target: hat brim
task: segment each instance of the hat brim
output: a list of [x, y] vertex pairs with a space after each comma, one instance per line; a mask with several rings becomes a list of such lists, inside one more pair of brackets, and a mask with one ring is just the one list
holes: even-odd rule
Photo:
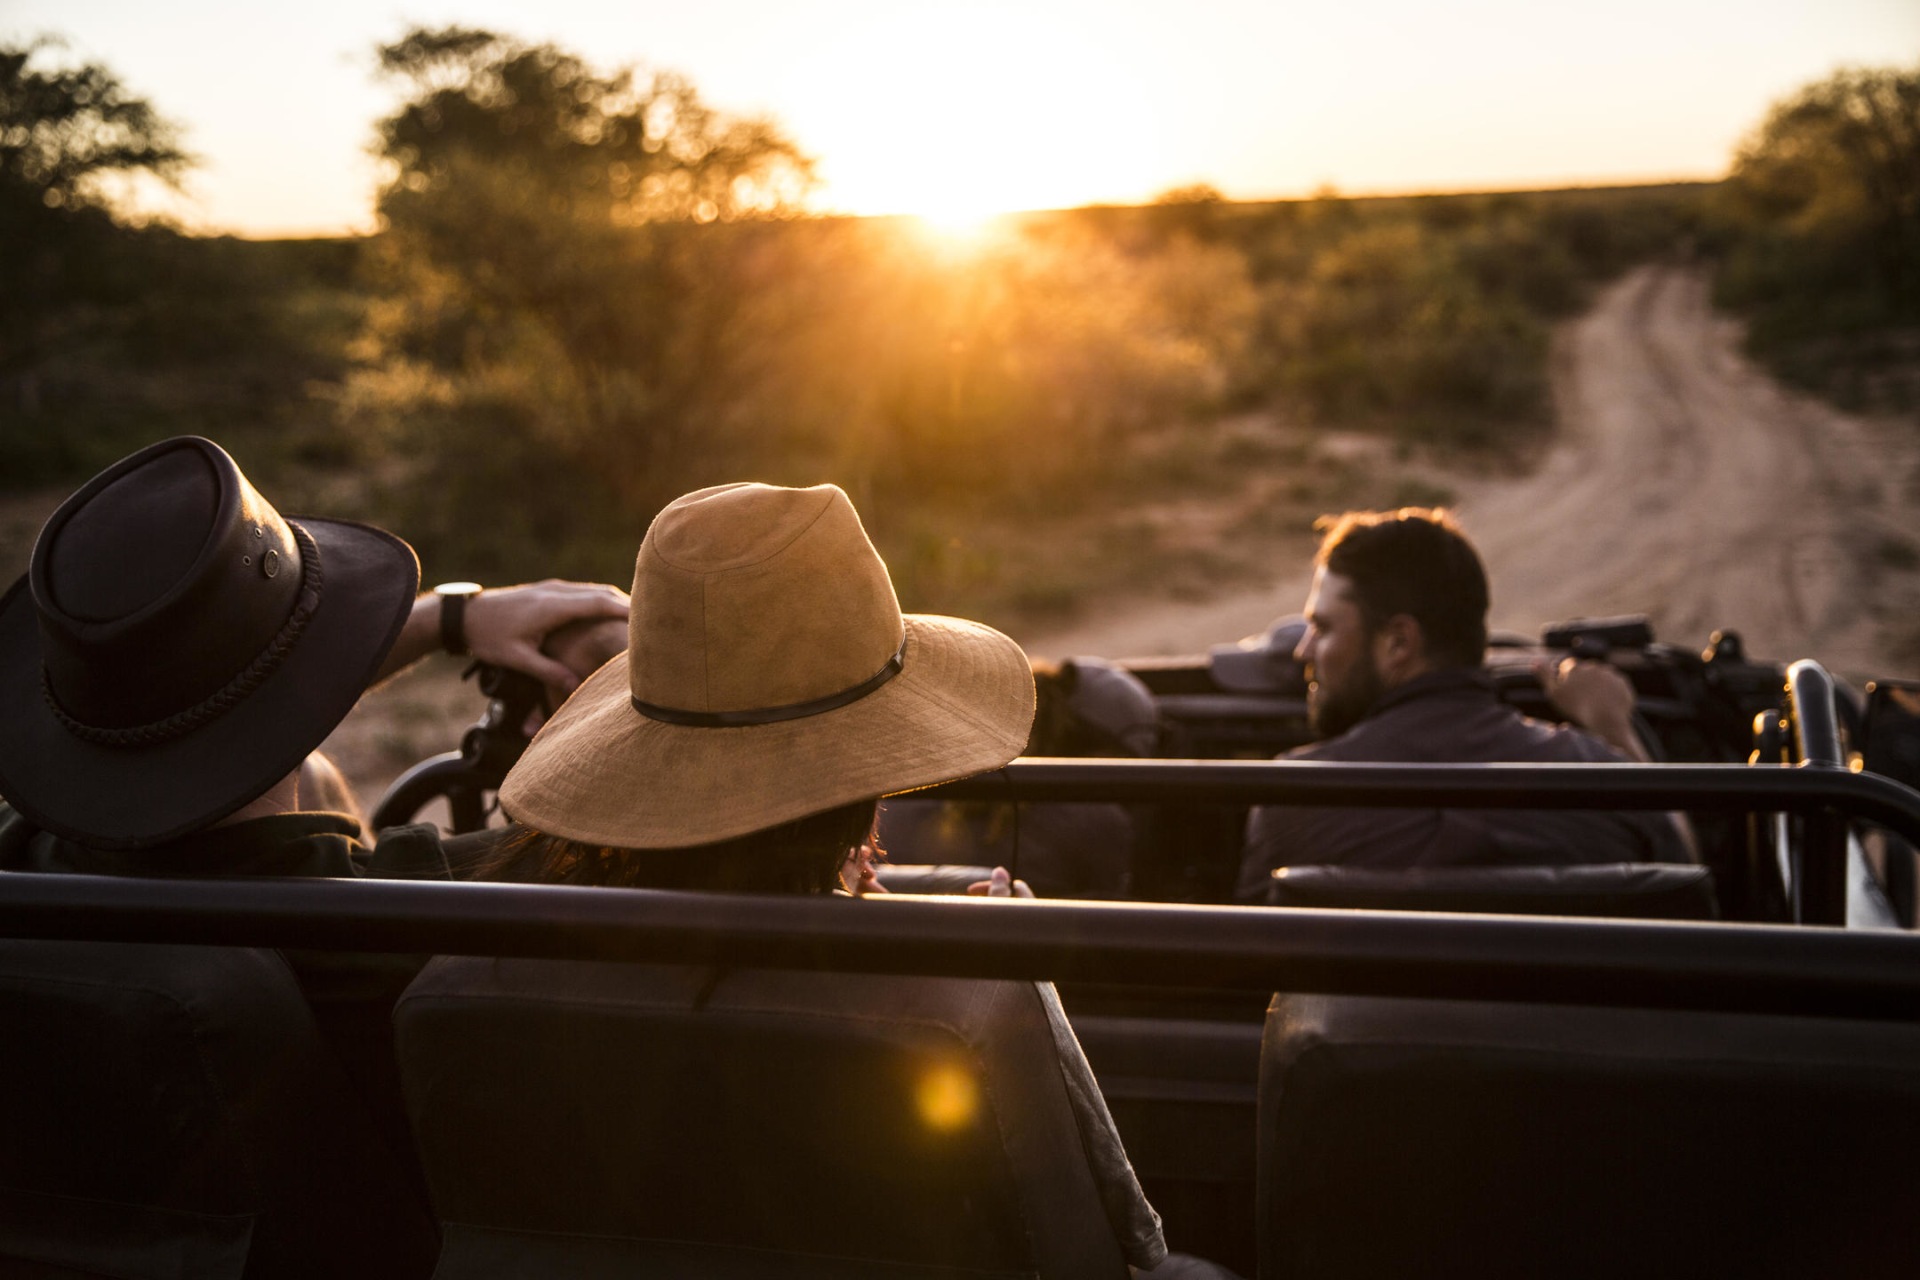
[[1270, 655], [1265, 648], [1251, 649], [1234, 646], [1221, 646], [1211, 649], [1209, 657], [1209, 675], [1216, 686], [1228, 692], [1273, 692], [1281, 686], [1273, 670]]
[[755, 726], [716, 728], [667, 724], [645, 716], [631, 705], [626, 654], [618, 655], [590, 677], [542, 729], [500, 788], [501, 807], [514, 819], [545, 832], [590, 844], [630, 848], [682, 848], [726, 840], [863, 799], [926, 787], [1002, 766], [1023, 750], [1032, 720], [1035, 696], [1030, 664], [1019, 646], [996, 630], [961, 619], [905, 614], [906, 641], [901, 672], [878, 690], [844, 707], [800, 719]]
[[127, 850], [179, 838], [227, 816], [295, 770], [344, 718], [375, 676], [408, 616], [420, 582], [418, 562], [408, 544], [381, 529], [349, 522], [289, 516], [308, 531], [319, 549], [325, 575], [322, 600], [297, 642], [257, 689], [221, 715], [179, 738], [147, 747], [94, 745], [72, 734], [58, 720], [43, 696], [41, 640], [30, 587], [24, 575], [0, 600], [0, 794], [36, 826], [95, 847]]
[[1248, 637], [1234, 645], [1215, 645], [1209, 651], [1209, 674], [1216, 687], [1229, 692], [1304, 694], [1304, 682], [1292, 655], [1305, 631], [1305, 620], [1296, 614], [1277, 619], [1262, 635]]

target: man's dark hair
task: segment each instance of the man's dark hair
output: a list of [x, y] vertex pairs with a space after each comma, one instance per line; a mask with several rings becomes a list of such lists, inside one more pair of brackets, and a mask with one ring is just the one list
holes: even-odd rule
[[1350, 580], [1367, 630], [1376, 631], [1391, 618], [1405, 613], [1420, 623], [1428, 655], [1437, 665], [1476, 666], [1483, 660], [1487, 642], [1488, 584], [1482, 561], [1449, 512], [1439, 509], [1404, 508], [1388, 512], [1354, 512], [1319, 518], [1314, 528], [1324, 536], [1315, 563]]

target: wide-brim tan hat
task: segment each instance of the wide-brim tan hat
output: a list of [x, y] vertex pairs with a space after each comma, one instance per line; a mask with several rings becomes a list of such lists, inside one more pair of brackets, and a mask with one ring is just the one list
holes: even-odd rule
[[1017, 643], [987, 626], [955, 618], [902, 614], [887, 572], [844, 492], [832, 484], [800, 489], [740, 483], [697, 491], [670, 503], [651, 524], [636, 558], [628, 650], [594, 673], [543, 728], [500, 788], [501, 805], [510, 816], [541, 831], [596, 845], [673, 849], [729, 839], [859, 800], [925, 787], [998, 767], [1021, 753], [1028, 735], [1036, 700], [1029, 662]]

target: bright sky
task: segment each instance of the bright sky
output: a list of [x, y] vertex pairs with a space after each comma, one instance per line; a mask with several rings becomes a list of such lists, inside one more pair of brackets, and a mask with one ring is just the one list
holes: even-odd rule
[[1610, 0], [1609, 4], [1500, 0], [1027, 0], [1016, 3], [890, 0], [326, 0], [300, 5], [247, 0], [0, 0], [0, 41], [53, 32], [68, 38], [68, 56], [102, 61], [187, 129], [188, 146], [203, 158], [177, 216], [196, 227], [258, 236], [371, 230], [376, 169], [368, 153], [372, 122], [396, 100], [372, 75], [372, 48], [416, 24], [460, 23], [558, 43], [604, 67], [633, 62], [685, 72], [715, 106], [773, 115], [819, 164], [821, 210], [959, 215], [1008, 209], [1139, 202], [1175, 185], [1205, 180], [1235, 199], [1299, 195], [1330, 184], [1347, 193], [1515, 188], [1722, 175], [1737, 141], [1775, 98], [1844, 64], [1912, 64], [1920, 55], [1920, 0]]

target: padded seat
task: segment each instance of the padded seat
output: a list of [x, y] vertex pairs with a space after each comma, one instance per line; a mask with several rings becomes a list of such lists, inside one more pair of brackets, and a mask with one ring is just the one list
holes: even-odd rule
[[425, 1207], [319, 1033], [289, 967], [275, 952], [217, 948], [0, 940], [0, 1229], [0, 1274], [44, 1278], [111, 1276], [117, 1279], [419, 1277], [432, 1267], [437, 1240]]
[[1280, 996], [1269, 1011], [1261, 1072], [1258, 1208], [1261, 1280], [1409, 1275], [1495, 1277], [1912, 1276], [1920, 1242], [1920, 1026], [1807, 1018], [1356, 997]]
[[1041, 998], [1031, 983], [446, 957], [431, 961], [395, 1010], [403, 1079], [434, 1203], [445, 1230], [440, 1280], [549, 1276], [1124, 1277], [1128, 1274], [1087, 1162]]
[[1712, 874], [1705, 866], [1643, 863], [1622, 863], [1557, 867], [1489, 867], [1386, 870], [1324, 865], [1289, 866], [1274, 870], [1269, 891], [1269, 906], [1696, 920], [1719, 919]]

